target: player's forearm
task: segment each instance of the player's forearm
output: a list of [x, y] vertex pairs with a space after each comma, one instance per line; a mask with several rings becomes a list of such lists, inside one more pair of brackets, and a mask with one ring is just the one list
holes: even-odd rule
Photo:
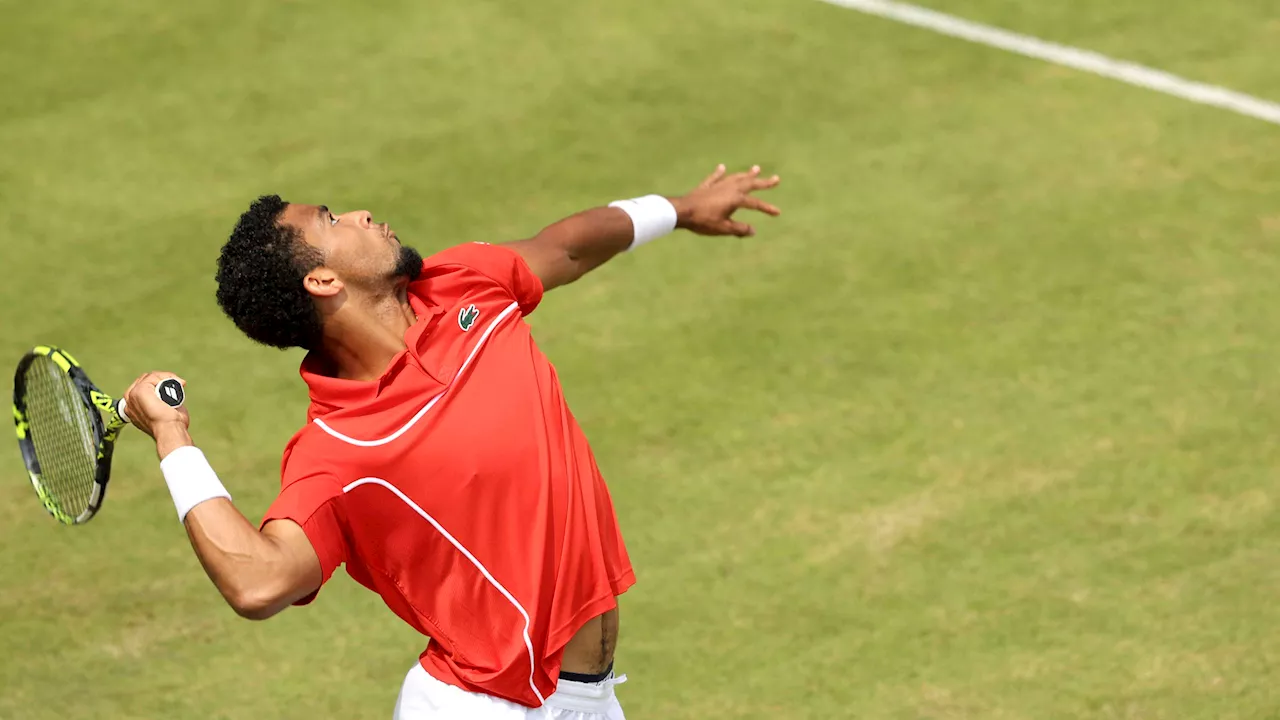
[[542, 281], [545, 290], [574, 282], [619, 254], [680, 227], [689, 219], [692, 208], [684, 198], [667, 198], [652, 195], [583, 211], [549, 226], [533, 238], [512, 244]]
[[569, 284], [626, 250], [632, 242], [633, 232], [631, 221], [625, 213], [614, 208], [600, 207], [578, 213], [548, 226], [533, 238], [521, 244], [532, 253], [545, 285], [554, 286]]

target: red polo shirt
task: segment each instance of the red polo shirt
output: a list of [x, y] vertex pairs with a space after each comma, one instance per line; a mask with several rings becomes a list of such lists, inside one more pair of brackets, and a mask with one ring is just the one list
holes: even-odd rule
[[356, 382], [320, 376], [305, 359], [300, 370], [310, 389], [309, 423], [290, 440], [282, 461], [282, 490], [262, 522], [288, 517], [301, 525], [320, 558], [324, 582], [344, 562], [350, 577], [378, 594], [401, 619], [431, 639], [419, 662], [438, 680], [535, 708], [555, 690], [564, 645], [585, 622], [617, 606], [615, 599], [635, 582], [607, 488], [584, 435], [567, 407], [555, 370], [536, 345], [523, 318], [539, 304], [544, 288], [517, 253], [503, 246], [474, 243], [450, 248], [426, 260], [421, 277], [409, 286], [409, 300], [419, 320], [404, 335], [407, 346], [376, 381]]

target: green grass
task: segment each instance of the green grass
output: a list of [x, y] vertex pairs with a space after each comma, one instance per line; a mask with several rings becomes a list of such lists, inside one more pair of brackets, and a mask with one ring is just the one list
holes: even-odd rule
[[[0, 308], [0, 358], [44, 342], [68, 347], [103, 387], [118, 389], [147, 369], [172, 369], [188, 379], [194, 432], [249, 517], [258, 518], [277, 489], [279, 452], [306, 412], [296, 355], [244, 342], [213, 303], [213, 260], [236, 216], [257, 193], [374, 211], [425, 252], [463, 241], [519, 238], [570, 212], [627, 195], [683, 190], [720, 161], [781, 172], [784, 215], [748, 240], [670, 237], [550, 295], [531, 319], [608, 476], [640, 581], [624, 598], [620, 694], [629, 718], [1267, 718], [1280, 716], [1280, 522], [1280, 348], [1280, 128], [809, 1], [654, 0], [644, 3], [247, 3], [49, 2], [6, 5], [0, 32]], [[315, 605], [257, 625], [237, 619], [205, 578], [176, 521], [148, 442], [127, 430], [104, 513], [85, 528], [61, 528], [40, 510], [11, 442], [0, 452], [0, 718], [386, 718], [422, 640], [340, 572]], [[933, 7], [1262, 94], [1280, 87], [1280, 21], [1270, 3], [1082, 2], [1058, 5], [1000, 0], [935, 0]]]

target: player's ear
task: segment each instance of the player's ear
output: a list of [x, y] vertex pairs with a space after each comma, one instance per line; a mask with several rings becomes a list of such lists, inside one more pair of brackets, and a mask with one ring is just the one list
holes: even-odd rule
[[322, 266], [310, 271], [303, 279], [304, 286], [308, 293], [314, 297], [321, 298], [334, 296], [341, 292], [344, 286], [340, 278], [331, 270]]

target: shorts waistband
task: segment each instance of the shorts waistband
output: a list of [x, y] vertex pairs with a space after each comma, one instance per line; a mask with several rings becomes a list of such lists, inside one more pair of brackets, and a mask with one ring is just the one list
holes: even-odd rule
[[554, 693], [546, 699], [546, 705], [552, 708], [574, 712], [582, 712], [595, 715], [607, 715], [617, 703], [614, 687], [627, 681], [626, 675], [617, 676], [610, 670], [607, 677], [599, 681], [590, 683], [561, 678]]
[[600, 683], [610, 678], [613, 673], [613, 664], [611, 661], [609, 665], [603, 672], [596, 674], [592, 674], [572, 673], [563, 671], [559, 673], [560, 680], [579, 683], [590, 684], [595, 684]]

